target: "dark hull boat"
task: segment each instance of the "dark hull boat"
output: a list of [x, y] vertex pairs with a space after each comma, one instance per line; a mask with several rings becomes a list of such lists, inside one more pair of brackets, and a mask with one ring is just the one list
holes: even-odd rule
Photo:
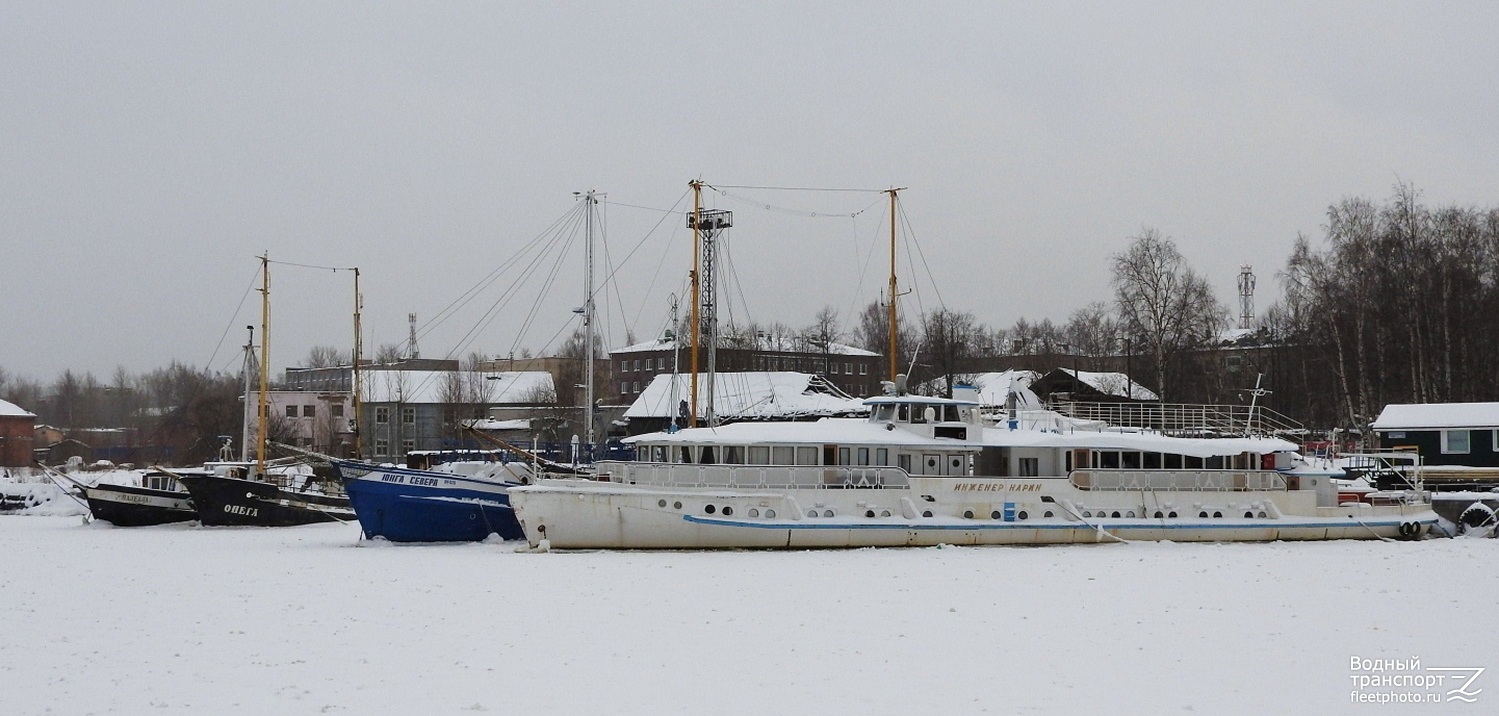
[[124, 485], [104, 484], [82, 487], [92, 518], [123, 527], [155, 525], [190, 521], [199, 518], [188, 493], [181, 489], [172, 489], [152, 485], [152, 476], [147, 476], [144, 487]]
[[343, 483], [367, 538], [383, 538], [395, 542], [431, 542], [480, 541], [495, 535], [507, 540], [523, 539], [524, 534], [509, 504], [507, 489], [519, 483], [440, 472], [385, 466], [349, 461], [334, 461], [333, 465]]
[[230, 475], [207, 472], [180, 473], [178, 478], [190, 491], [198, 519], [206, 526], [288, 526], [327, 522], [342, 522], [356, 519], [347, 495], [326, 493], [315, 487], [296, 487]]

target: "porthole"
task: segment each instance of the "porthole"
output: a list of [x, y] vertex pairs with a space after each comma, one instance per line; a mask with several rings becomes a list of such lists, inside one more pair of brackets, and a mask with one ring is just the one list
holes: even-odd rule
[[1130, 518], [1134, 518], [1135, 517], [1135, 513], [1131, 510], [1126, 513], [1126, 517]]
[[477, 514], [473, 513], [472, 512], [469, 516], [470, 520], [476, 520], [477, 518]]
[[664, 508], [667, 504], [665, 500], [661, 499], [662, 500], [658, 500], [658, 507]]
[[807, 515], [810, 518], [814, 518], [818, 517], [818, 512], [814, 509], [812, 510], [808, 510]]
[[772, 519], [776, 517], [775, 509], [767, 509], [764, 514], [766, 518]]
[[756, 508], [750, 508], [749, 513], [749, 517], [759, 517], [759, 510]]
[[1050, 518], [1054, 517], [1054, 513], [1053, 512], [1048, 510], [1049, 511], [1045, 511], [1043, 516], [1046, 518]]
[[1214, 518], [1220, 518], [1223, 516], [1222, 515], [1221, 511], [1216, 511], [1212, 514]]
[[1206, 518], [1208, 515], [1206, 511], [1200, 511], [1199, 513], [1199, 517], [1202, 518]]
[[1001, 511], [996, 510], [991, 513], [991, 519], [997, 520], [1001, 519]]
[[731, 506], [725, 506], [722, 511], [722, 515], [728, 516], [732, 515], [734, 510]]
[[923, 511], [922, 516], [926, 518], [930, 518], [933, 517], [933, 512], [929, 510], [925, 510], [927, 511]]
[[972, 519], [974, 516], [974, 512], [971, 510], [967, 510], [963, 513], [963, 517], [967, 519]]
[[1092, 517], [1092, 513], [1091, 511], [1087, 511], [1085, 510], [1082, 515], [1086, 518], [1090, 518]]
[[678, 510], [682, 509], [682, 503], [679, 501], [677, 501], [673, 503], [673, 508]]
[[1261, 511], [1256, 514], [1260, 518], [1265, 518], [1267, 517], [1266, 513], [1267, 512]]
[[1028, 519], [1028, 512], [1023, 510], [1017, 513], [1018, 519], [1023, 520]]
[[1247, 511], [1243, 514], [1246, 519], [1252, 519], [1254, 516], [1253, 512]]
[[706, 514], [714, 514], [716, 510], [716, 506], [709, 504], [704, 507]]
[[1178, 517], [1178, 513], [1174, 511], [1170, 511], [1168, 515], [1169, 518], [1176, 518]]
[[1163, 513], [1158, 510], [1154, 512], [1153, 517], [1157, 519], [1159, 519], [1163, 517]]
[[1117, 510], [1112, 512], [1110, 516], [1114, 518], [1117, 518], [1121, 517], [1121, 513]]
[[865, 516], [868, 518], [872, 518], [876, 516], [874, 510], [870, 509], [871, 510], [866, 510]]
[[881, 516], [884, 517], [890, 517], [892, 513], [888, 510], [882, 510], [881, 512]]
[[834, 516], [834, 512], [831, 510], [824, 510], [823, 516], [829, 518], [830, 518]]

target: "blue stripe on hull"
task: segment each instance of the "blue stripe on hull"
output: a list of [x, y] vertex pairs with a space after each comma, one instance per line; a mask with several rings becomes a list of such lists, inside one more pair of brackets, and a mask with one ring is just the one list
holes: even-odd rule
[[388, 483], [366, 478], [346, 481], [345, 487], [365, 535], [369, 537], [381, 537], [396, 542], [482, 541], [494, 533], [507, 540], [523, 539], [524, 535], [501, 484], [495, 484], [492, 489], [478, 490], [465, 487], [433, 487]]

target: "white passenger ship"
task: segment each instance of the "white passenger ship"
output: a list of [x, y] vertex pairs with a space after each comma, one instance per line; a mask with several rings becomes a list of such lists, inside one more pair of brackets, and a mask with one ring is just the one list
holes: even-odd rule
[[1139, 540], [1244, 541], [1408, 538], [1423, 536], [1437, 520], [1427, 493], [1418, 488], [1381, 494], [1371, 503], [1340, 504], [1331, 478], [1304, 468], [1292, 442], [1270, 437], [1179, 437], [1070, 419], [1049, 411], [1017, 412], [1018, 418], [988, 425], [973, 402], [907, 395], [871, 398], [869, 419], [826, 419], [813, 423], [744, 423], [635, 436], [636, 461], [598, 463], [598, 480], [546, 479], [508, 492], [530, 545], [557, 548], [828, 548], [837, 547], [1084, 543]]

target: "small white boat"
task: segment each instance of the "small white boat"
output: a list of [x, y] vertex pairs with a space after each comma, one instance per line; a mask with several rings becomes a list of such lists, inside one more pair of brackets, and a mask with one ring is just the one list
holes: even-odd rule
[[869, 419], [826, 419], [810, 423], [744, 423], [634, 436], [637, 460], [599, 462], [597, 480], [546, 479], [508, 491], [530, 545], [557, 548], [828, 548], [837, 547], [1084, 543], [1139, 540], [1245, 541], [1414, 538], [1426, 534], [1438, 519], [1424, 490], [1383, 491], [1366, 502], [1339, 504], [1338, 487], [1327, 473], [1304, 468], [1294, 443], [1272, 437], [1180, 437], [1065, 418], [1047, 410], [1021, 413], [996, 425], [985, 423], [975, 402], [909, 395], [870, 398]]

